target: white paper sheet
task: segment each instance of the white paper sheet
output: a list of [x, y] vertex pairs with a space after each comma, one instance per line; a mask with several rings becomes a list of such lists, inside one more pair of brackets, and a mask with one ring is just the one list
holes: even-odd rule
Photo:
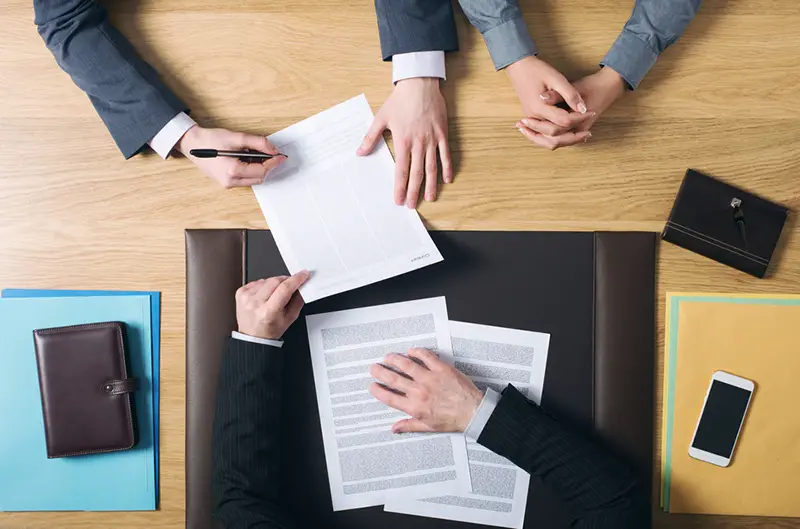
[[370, 365], [381, 361], [389, 352], [406, 353], [410, 347], [423, 347], [436, 351], [443, 359], [453, 361], [445, 298], [441, 297], [307, 316], [306, 320], [333, 507], [335, 511], [383, 504], [392, 496], [419, 497], [467, 492], [470, 486], [465, 442], [462, 435], [392, 434], [390, 424], [407, 416], [382, 404], [368, 393], [367, 387], [373, 381], [368, 371]]
[[374, 117], [363, 94], [271, 135], [267, 138], [289, 159], [271, 173], [264, 183], [252, 187], [288, 270], [295, 273], [305, 268], [311, 272], [311, 278], [300, 290], [307, 303], [318, 299], [373, 283], [439, 262], [442, 257], [426, 230], [417, 212], [393, 203], [394, 162], [384, 140], [380, 139], [374, 152], [364, 158], [355, 154]]
[[[385, 506], [385, 511], [519, 529], [523, 527], [530, 476], [504, 458], [472, 441], [467, 441], [472, 493], [440, 496], [420, 500], [392, 499]], [[510, 382], [523, 393], [538, 404], [541, 400], [549, 345], [549, 334], [450, 321], [450, 329], [456, 366], [463, 372], [468, 373], [477, 386], [483, 388], [488, 386], [500, 391]]]

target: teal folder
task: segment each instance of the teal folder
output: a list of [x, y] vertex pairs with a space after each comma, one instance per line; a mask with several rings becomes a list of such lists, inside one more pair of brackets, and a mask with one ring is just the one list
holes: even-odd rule
[[158, 501], [159, 461], [159, 408], [160, 402], [159, 398], [160, 382], [160, 292], [144, 291], [115, 291], [93, 290], [55, 290], [33, 289], [5, 289], [0, 292], [0, 297], [6, 298], [75, 297], [98, 296], [136, 296], [146, 295], [150, 296], [151, 313], [152, 361], [153, 391], [154, 441], [155, 451], [155, 465], [156, 493]]
[[[153, 420], [151, 313], [150, 296], [13, 299], [0, 298], [0, 440], [0, 511], [51, 511], [74, 510], [101, 511], [155, 510], [156, 504], [154, 463], [155, 454]], [[98, 322], [121, 321], [126, 323], [130, 375], [141, 379], [141, 388], [134, 396], [137, 436], [135, 448], [126, 451], [51, 459], [47, 459], [37, 367], [32, 332], [37, 329]]]

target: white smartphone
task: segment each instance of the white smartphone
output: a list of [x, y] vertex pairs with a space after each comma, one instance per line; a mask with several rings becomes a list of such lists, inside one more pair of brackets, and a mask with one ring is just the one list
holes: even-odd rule
[[754, 389], [754, 382], [722, 371], [715, 371], [705, 397], [704, 405], [689, 448], [689, 455], [693, 458], [723, 467], [729, 466]]

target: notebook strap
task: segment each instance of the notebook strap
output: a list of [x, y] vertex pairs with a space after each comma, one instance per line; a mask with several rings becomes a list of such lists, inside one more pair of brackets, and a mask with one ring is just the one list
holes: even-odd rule
[[136, 391], [139, 388], [138, 379], [134, 378], [129, 378], [122, 380], [114, 380], [106, 381], [102, 386], [103, 393], [110, 395], [119, 395]]

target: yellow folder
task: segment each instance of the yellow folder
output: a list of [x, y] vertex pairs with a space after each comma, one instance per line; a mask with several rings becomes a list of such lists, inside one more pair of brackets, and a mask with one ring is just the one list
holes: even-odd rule
[[[672, 293], [667, 295], [667, 319], [664, 382], [664, 426], [662, 438], [662, 508], [673, 513], [727, 514], [800, 517], [800, 356], [800, 296], [759, 296], [753, 295]], [[756, 388], [730, 467], [722, 468], [689, 457], [688, 450], [712, 374], [719, 369], [755, 381]]]
[[[662, 508], [673, 513], [752, 515], [800, 517], [800, 296], [667, 293], [662, 450]], [[722, 468], [691, 458], [688, 450], [712, 375], [718, 369], [755, 381], [756, 387], [730, 467]]]

